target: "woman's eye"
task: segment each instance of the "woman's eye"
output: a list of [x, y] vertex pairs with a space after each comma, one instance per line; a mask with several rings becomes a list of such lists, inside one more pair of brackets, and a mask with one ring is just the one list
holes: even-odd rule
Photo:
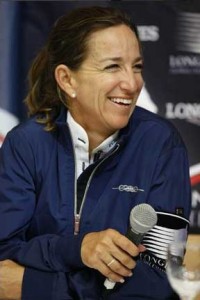
[[143, 64], [139, 63], [139, 64], [134, 65], [133, 68], [135, 72], [142, 72], [143, 68]]
[[111, 71], [116, 69], [120, 67], [119, 66], [118, 64], [112, 64], [107, 66], [106, 65], [105, 70], [110, 70]]

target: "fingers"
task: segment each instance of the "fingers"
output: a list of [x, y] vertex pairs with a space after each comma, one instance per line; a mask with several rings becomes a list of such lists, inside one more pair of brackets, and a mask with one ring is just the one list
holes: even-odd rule
[[98, 264], [96, 265], [96, 269], [107, 278], [115, 282], [124, 282], [124, 277], [127, 277], [132, 276], [132, 271], [128, 269], [121, 265], [121, 263], [115, 259], [113, 259], [107, 264], [103, 261], [99, 260]]
[[[105, 274], [107, 278], [111, 279], [112, 281], [119, 282], [124, 282], [124, 277], [128, 277], [132, 276], [132, 270], [123, 265], [121, 262], [114, 258], [107, 264], [107, 268], [105, 270], [106, 274]], [[135, 261], [133, 265], [135, 266]]]
[[[118, 263], [116, 268], [115, 269], [116, 272], [119, 265], [124, 267], [129, 270], [133, 269], [135, 267], [136, 263], [132, 256], [131, 256], [126, 252], [118, 246], [114, 245], [112, 251], [112, 255], [116, 260]], [[112, 268], [110, 269], [113, 269], [113, 265]]]
[[146, 251], [146, 247], [144, 245], [140, 244], [138, 246], [139, 252], [143, 252]]
[[117, 260], [113, 259], [107, 264], [108, 267], [112, 266], [110, 265], [112, 264]]
[[81, 255], [83, 263], [92, 268], [99, 270], [103, 275], [116, 282], [123, 282], [123, 278], [132, 275], [132, 270], [136, 264], [133, 257], [139, 254], [139, 248], [135, 246], [132, 242], [115, 230], [109, 229], [104, 231], [91, 233], [88, 234], [84, 237], [81, 248]]
[[[110, 279], [111, 280], [115, 282], [119, 282], [123, 283], [124, 281], [124, 277], [127, 277], [132, 275], [132, 272], [129, 270], [121, 266], [121, 265], [118, 261], [114, 259], [112, 264], [109, 266], [102, 262], [102, 265], [101, 265], [99, 270], [105, 277]], [[120, 274], [121, 272], [121, 276]]]
[[[112, 248], [107, 252], [105, 251], [100, 253], [100, 259], [107, 264], [108, 267], [115, 272], [123, 276], [129, 276], [130, 272], [130, 270], [134, 268], [136, 264], [136, 263], [132, 256], [131, 256], [121, 248], [117, 245], [113, 243]], [[113, 260], [114, 258], [114, 262]]]
[[134, 257], [138, 255], [139, 254], [139, 250], [137, 246], [126, 237], [125, 236], [118, 233], [120, 235], [116, 235], [114, 238], [114, 242], [116, 245], [122, 249], [131, 256]]

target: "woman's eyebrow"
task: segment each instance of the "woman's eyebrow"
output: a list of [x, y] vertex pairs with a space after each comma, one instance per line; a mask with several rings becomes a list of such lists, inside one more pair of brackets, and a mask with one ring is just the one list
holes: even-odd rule
[[[123, 61], [122, 57], [108, 57], [104, 58], [99, 61], [100, 63], [110, 61], [119, 62]], [[136, 57], [133, 61], [133, 63], [136, 63], [140, 61], [144, 61], [143, 60], [142, 56], [140, 56]]]

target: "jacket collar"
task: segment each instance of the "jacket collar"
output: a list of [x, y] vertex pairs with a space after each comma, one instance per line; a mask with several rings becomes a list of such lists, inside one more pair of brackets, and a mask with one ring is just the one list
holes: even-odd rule
[[[134, 111], [128, 122], [127, 126], [126, 126], [120, 130], [119, 129], [118, 142], [120, 144], [124, 144], [132, 133], [134, 132], [138, 125], [138, 121], [139, 121], [137, 117], [138, 113], [139, 110], [141, 109], [136, 106]], [[67, 113], [67, 109], [66, 107], [62, 105], [60, 111], [60, 112], [56, 120], [56, 124], [59, 126], [60, 125], [65, 125], [66, 123]]]

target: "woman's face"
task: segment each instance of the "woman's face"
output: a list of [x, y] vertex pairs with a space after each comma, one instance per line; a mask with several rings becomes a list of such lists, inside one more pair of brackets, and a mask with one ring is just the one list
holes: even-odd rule
[[114, 26], [94, 33], [90, 36], [88, 44], [88, 52], [87, 57], [82, 64], [78, 71], [73, 72], [73, 76], [75, 80], [75, 89], [77, 97], [70, 102], [70, 110], [75, 120], [87, 131], [95, 132], [105, 137], [122, 128], [127, 125], [129, 119], [135, 107], [137, 99], [143, 84], [142, 73], [142, 59], [137, 38], [131, 29], [125, 25]]

